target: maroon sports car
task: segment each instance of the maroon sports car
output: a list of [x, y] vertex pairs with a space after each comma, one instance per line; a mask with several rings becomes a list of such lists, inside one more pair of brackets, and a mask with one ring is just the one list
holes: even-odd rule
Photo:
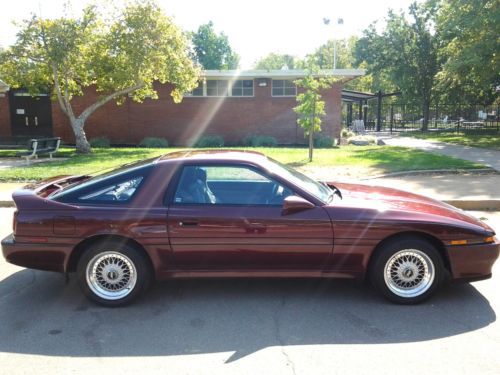
[[452, 206], [418, 195], [393, 189], [342, 183], [319, 183], [257, 152], [215, 151], [178, 152], [124, 166], [109, 173], [93, 176], [59, 177], [17, 190], [13, 195], [17, 210], [14, 215], [13, 234], [2, 241], [3, 255], [8, 262], [25, 267], [69, 273], [76, 272], [84, 294], [106, 307], [126, 304], [145, 291], [152, 280], [193, 277], [333, 277], [367, 279], [386, 297], [394, 302], [408, 304], [420, 302], [429, 297], [445, 279], [472, 281], [491, 277], [491, 269], [499, 254], [500, 243], [489, 226]]

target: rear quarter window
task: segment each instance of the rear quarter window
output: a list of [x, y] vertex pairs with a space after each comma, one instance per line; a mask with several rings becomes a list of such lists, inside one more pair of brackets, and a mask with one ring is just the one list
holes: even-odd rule
[[111, 175], [106, 178], [98, 180], [92, 183], [86, 183], [81, 186], [76, 186], [68, 190], [58, 194], [52, 198], [56, 201], [64, 203], [89, 204], [97, 203], [108, 204], [124, 204], [133, 200], [142, 187], [149, 174], [152, 169], [152, 165], [144, 168], [137, 169], [132, 172], [126, 173], [119, 173], [115, 175]]
[[133, 196], [136, 192], [143, 179], [142, 175], [127, 180], [122, 182], [119, 182], [103, 187], [79, 197], [78, 198], [79, 201], [91, 201], [114, 202], [125, 202], [130, 201]]

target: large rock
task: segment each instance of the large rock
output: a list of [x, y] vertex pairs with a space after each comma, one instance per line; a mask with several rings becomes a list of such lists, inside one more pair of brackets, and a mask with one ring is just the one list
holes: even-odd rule
[[361, 146], [365, 146], [370, 144], [370, 142], [366, 140], [358, 140], [352, 139], [354, 140], [350, 140], [349, 143], [354, 145]]

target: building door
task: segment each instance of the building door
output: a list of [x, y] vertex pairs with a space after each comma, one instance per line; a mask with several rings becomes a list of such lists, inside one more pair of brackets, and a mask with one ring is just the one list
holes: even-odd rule
[[33, 97], [23, 91], [15, 90], [11, 90], [9, 99], [10, 103], [12, 136], [15, 138], [24, 138], [28, 139], [33, 138], [51, 137], [53, 135], [52, 130], [51, 101], [49, 95], [45, 94]]

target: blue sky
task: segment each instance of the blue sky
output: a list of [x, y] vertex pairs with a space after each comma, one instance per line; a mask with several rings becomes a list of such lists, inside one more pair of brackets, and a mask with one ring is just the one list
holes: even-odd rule
[[[342, 1], [332, 0], [328, 1], [314, 0], [300, 1], [266, 0], [248, 0], [243, 2], [234, 0], [211, 0], [207, 1], [177, 0], [160, 0], [159, 2], [168, 15], [173, 16], [177, 24], [185, 30], [196, 30], [199, 25], [212, 20], [217, 31], [223, 31], [229, 38], [231, 45], [241, 57], [240, 68], [249, 69], [256, 60], [271, 52], [286, 53], [302, 57], [335, 35], [340, 38], [352, 35], [360, 35], [362, 30], [372, 22], [385, 17], [389, 8], [397, 10], [402, 8], [406, 10], [412, 0], [346, 0]], [[21, 20], [33, 12], [38, 14], [41, 10], [43, 17], [56, 17], [61, 15], [65, 0], [23, 0], [15, 2], [2, 2], [0, 14], [0, 46], [7, 46], [15, 41], [16, 26], [12, 25], [12, 20]], [[342, 26], [325, 26], [321, 20], [325, 17], [333, 19], [343, 18], [344, 22]], [[89, 0], [72, 1], [72, 8], [76, 14]]]

